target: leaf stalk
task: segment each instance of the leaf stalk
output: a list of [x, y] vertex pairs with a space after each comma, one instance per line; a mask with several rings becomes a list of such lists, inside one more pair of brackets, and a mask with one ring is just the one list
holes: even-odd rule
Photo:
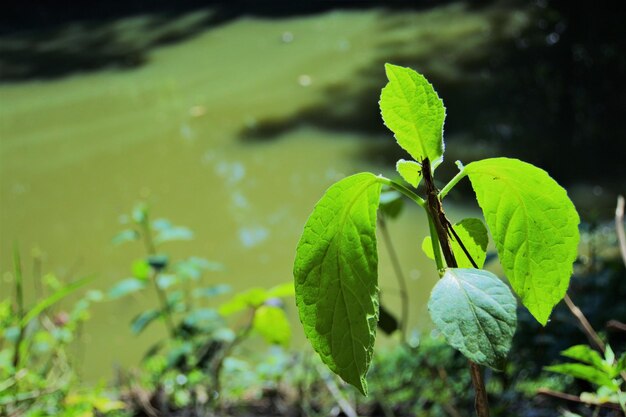
[[443, 199], [456, 184], [468, 174], [465, 172], [465, 168], [462, 164], [458, 163], [457, 164], [460, 168], [460, 170], [443, 188], [438, 194], [439, 198]]

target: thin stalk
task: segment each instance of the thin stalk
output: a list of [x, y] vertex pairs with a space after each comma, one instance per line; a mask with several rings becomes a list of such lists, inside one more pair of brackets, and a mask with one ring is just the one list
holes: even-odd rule
[[426, 202], [420, 197], [412, 191], [403, 185], [384, 177], [379, 175], [378, 178], [380, 182], [390, 187], [404, 195], [416, 203], [420, 206], [426, 208]]
[[153, 240], [149, 220], [148, 215], [146, 215], [140, 224], [142, 231], [142, 236], [144, 241], [144, 245], [149, 255], [156, 255], [156, 247]]
[[161, 310], [164, 315], [164, 321], [171, 338], [176, 338], [176, 328], [172, 316], [170, 308], [165, 291], [161, 289], [158, 283], [158, 277], [159, 273], [154, 269], [151, 279], [159, 300], [161, 306]]
[[[169, 305], [167, 300], [167, 296], [164, 290], [159, 286], [158, 281], [159, 272], [153, 268], [153, 272], [151, 278], [152, 283], [160, 303], [162, 313], [163, 311], [165, 324], [172, 339], [176, 337], [176, 330]], [[152, 235], [148, 214], [145, 215], [140, 223], [142, 238], [143, 236], [144, 245], [148, 255], [152, 256], [156, 255], [156, 247]]]
[[472, 257], [462, 241], [454, 229], [452, 225], [448, 223], [449, 229], [453, 236], [456, 241], [459, 245], [470, 262], [474, 268], [479, 269], [480, 269]]
[[443, 199], [456, 184], [467, 175], [463, 166], [457, 161], [457, 166], [461, 167], [460, 168], [460, 171], [448, 182], [438, 194], [439, 198]]
[[[459, 267], [451, 247], [449, 239], [450, 234], [449, 229], [450, 223], [447, 219], [441, 201], [441, 195], [436, 188], [433, 180], [428, 157], [422, 163], [422, 172], [426, 187], [429, 219], [432, 224], [431, 231], [434, 229], [438, 238], [444, 258], [448, 267], [453, 268]], [[475, 362], [469, 361], [471, 378], [475, 391], [475, 409], [478, 417], [489, 417], [489, 409], [487, 393], [484, 382], [481, 369]], [[459, 177], [456, 182], [461, 178], [458, 174], [455, 178]]]
[[[556, 391], [544, 388], [539, 388], [536, 394], [548, 396], [556, 398], [574, 402], [588, 405], [588, 403], [582, 400], [577, 396]], [[620, 406], [616, 404], [612, 403], [605, 402], [597, 405], [600, 407], [608, 408], [616, 410], [620, 410]]]
[[591, 344], [597, 349], [604, 354], [605, 350], [605, 344], [598, 335], [589, 322], [584, 314], [578, 306], [577, 307], [566, 292], [564, 299], [566, 305], [572, 314], [578, 321], [581, 328], [587, 337]]
[[401, 332], [404, 343], [407, 343], [407, 325], [409, 312], [408, 311], [408, 287], [394, 246], [391, 238], [389, 234], [383, 214], [381, 213], [379, 220], [380, 229], [395, 273], [400, 289], [401, 305]]

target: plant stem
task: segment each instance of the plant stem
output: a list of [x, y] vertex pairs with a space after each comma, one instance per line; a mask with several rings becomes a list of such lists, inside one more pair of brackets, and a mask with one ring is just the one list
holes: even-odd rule
[[[456, 268], [458, 265], [451, 247], [449, 238], [451, 233], [449, 230], [450, 224], [445, 215], [441, 201], [441, 195], [436, 188], [433, 180], [428, 157], [422, 161], [422, 172], [426, 187], [429, 221], [431, 224], [431, 234], [433, 229], [436, 233], [446, 263], [449, 268]], [[472, 381], [475, 391], [475, 409], [478, 417], [489, 417], [489, 411], [488, 398], [481, 370], [476, 363], [469, 361], [470, 371]], [[449, 190], [463, 176], [456, 175], [452, 182], [456, 180], [452, 185], [447, 186]]]
[[445, 198], [445, 197], [452, 188], [462, 179], [467, 175], [464, 170], [464, 168], [457, 160], [457, 164], [460, 168], [460, 171], [448, 182], [438, 194], [439, 198], [441, 199]]
[[441, 254], [441, 251], [438, 239], [437, 229], [436, 228], [434, 222], [427, 209], [426, 209], [429, 226], [430, 233], [431, 237], [431, 242], [437, 268], [441, 277], [445, 268]]
[[144, 245], [149, 255], [156, 255], [156, 247], [153, 240], [150, 225], [148, 214], [145, 215], [140, 224], [142, 231], [141, 235], [142, 235], [144, 241]]
[[169, 304], [168, 303], [166, 294], [163, 289], [160, 288], [158, 282], [158, 277], [159, 273], [154, 269], [151, 279], [159, 300], [161, 306], [161, 310], [164, 314], [163, 319], [164, 317], [165, 324], [172, 339], [176, 337], [176, 328], [173, 321]]
[[400, 287], [401, 307], [401, 332], [404, 343], [407, 343], [407, 336], [408, 308], [408, 287], [394, 246], [388, 231], [384, 217], [384, 216], [381, 212], [379, 219], [380, 228], [397, 280]]
[[567, 306], [570, 311], [579, 322], [581, 328], [589, 340], [595, 347], [597, 349], [604, 354], [605, 350], [605, 345], [591, 325], [584, 314], [578, 306], [577, 307], [566, 292], [564, 299]]
[[[579, 398], [581, 397], [573, 395], [551, 390], [545, 388], [541, 388], [537, 390], [537, 394], [544, 395], [565, 400], [574, 402], [582, 404], [589, 404]], [[598, 404], [598, 406], [612, 409], [616, 410], [620, 410], [619, 405], [612, 403], [607, 402]]]
[[[158, 281], [159, 272], [153, 268], [153, 273], [151, 277], [152, 282], [161, 306], [161, 311], [163, 312], [165, 324], [167, 328], [171, 338], [175, 338], [176, 334], [176, 328], [174, 324], [170, 308], [165, 291], [159, 286]], [[141, 234], [143, 238], [145, 249], [149, 256], [153, 256], [156, 255], [156, 247], [153, 240], [149, 217], [146, 212], [140, 223], [141, 230]]]
[[380, 182], [390, 187], [404, 195], [416, 203], [420, 206], [426, 208], [426, 202], [412, 191], [403, 185], [389, 179], [380, 175], [376, 178], [378, 178]]

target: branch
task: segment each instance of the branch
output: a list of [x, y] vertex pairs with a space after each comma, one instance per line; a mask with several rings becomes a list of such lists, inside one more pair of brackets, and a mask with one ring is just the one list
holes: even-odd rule
[[616, 404], [607, 402], [605, 403], [591, 404], [580, 399], [580, 397], [573, 395], [551, 390], [545, 388], [541, 388], [537, 390], [537, 394], [542, 395], [548, 396], [577, 403], [589, 405], [595, 405], [600, 407], [609, 408], [617, 410], [620, 410], [620, 407]]
[[605, 345], [591, 325], [581, 310], [577, 307], [566, 292], [564, 299], [567, 306], [570, 311], [578, 321], [581, 328], [587, 337], [589, 341], [593, 344], [596, 349], [603, 353], [605, 352]]

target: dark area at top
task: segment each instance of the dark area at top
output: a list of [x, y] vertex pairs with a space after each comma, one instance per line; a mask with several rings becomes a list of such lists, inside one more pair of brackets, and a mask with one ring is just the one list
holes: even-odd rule
[[[397, 146], [388, 140], [388, 132], [381, 123], [377, 104], [380, 89], [384, 82], [383, 63], [388, 62], [410, 66], [424, 72], [444, 99], [448, 112], [445, 129], [448, 148], [475, 151], [478, 143], [488, 152], [480, 157], [500, 155], [522, 158], [547, 170], [563, 184], [599, 184], [606, 190], [587, 197], [592, 202], [604, 197], [614, 205], [614, 193], [625, 190], [626, 124], [622, 121], [626, 103], [626, 14], [614, 8], [592, 6], [588, 3], [557, 0], [513, 1], [497, 3], [515, 7], [528, 7], [533, 21], [518, 37], [455, 63], [467, 72], [491, 74], [487, 79], [464, 80], [455, 83], [428, 72], [428, 63], [413, 56], [394, 52], [393, 45], [381, 48], [380, 56], [354, 75], [355, 86], [334, 86], [326, 91], [327, 99], [320, 105], [302, 110], [282, 120], [261, 120], [252, 131], [241, 131], [241, 138], [246, 141], [273, 140], [286, 131], [304, 125], [312, 125], [322, 129], [351, 131], [374, 137], [378, 135], [387, 139], [367, 143], [361, 157], [393, 163], [399, 156]], [[330, 10], [379, 7], [420, 9], [440, 6], [450, 1], [314, 1], [302, 2], [208, 1], [111, 1], [107, 2], [27, 1], [4, 4], [0, 19], [0, 80], [7, 82], [60, 77], [75, 73], [104, 68], [132, 69], [146, 63], [152, 47], [182, 40], [242, 16], [277, 18], [318, 13]], [[136, 44], [117, 39], [107, 23], [120, 18], [146, 14], [158, 16], [148, 24], [157, 29]], [[212, 12], [182, 26], [168, 28], [168, 23], [190, 11], [208, 7]], [[494, 2], [467, 2], [476, 10]], [[78, 32], [67, 35], [67, 25], [71, 23]], [[449, 153], [445, 156], [450, 161], [462, 156]]]
[[[450, 3], [450, 0], [385, 0], [384, 2], [372, 0], [349, 0], [265, 1], [243, 0], [181, 0], [177, 1], [165, 0], [115, 0], [99, 2], [35, 0], [16, 1], [12, 0], [4, 4], [0, 24], [0, 35], [17, 31], [39, 29], [78, 21], [87, 22], [110, 20], [149, 13], [155, 13], [173, 16], [195, 10], [209, 7], [217, 9], [219, 17], [214, 20], [218, 22], [224, 22], [244, 15], [280, 18], [318, 13], [334, 9], [354, 9], [375, 7], [419, 9]], [[474, 1], [477, 7], [487, 1]]]

